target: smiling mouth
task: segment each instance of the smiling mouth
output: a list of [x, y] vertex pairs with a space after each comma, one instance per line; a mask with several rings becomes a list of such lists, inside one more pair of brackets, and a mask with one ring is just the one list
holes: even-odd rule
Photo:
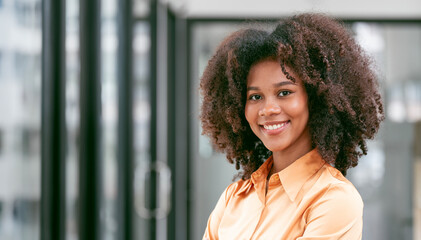
[[273, 134], [277, 134], [283, 131], [285, 128], [290, 122], [291, 121], [284, 121], [286, 122], [281, 122], [272, 124], [268, 124], [260, 125], [260, 126], [264, 132], [271, 135]]
[[263, 128], [267, 130], [275, 130], [280, 128], [286, 125], [288, 122], [283, 122], [285, 123], [270, 125], [263, 125]]

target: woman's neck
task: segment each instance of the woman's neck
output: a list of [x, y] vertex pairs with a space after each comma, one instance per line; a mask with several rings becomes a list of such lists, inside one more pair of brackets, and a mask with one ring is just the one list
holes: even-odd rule
[[312, 150], [311, 143], [298, 147], [296, 147], [292, 149], [291, 148], [281, 151], [279, 151], [273, 152], [273, 163], [272, 167], [268, 176], [268, 178], [274, 173], [281, 171], [286, 168], [304, 155]]

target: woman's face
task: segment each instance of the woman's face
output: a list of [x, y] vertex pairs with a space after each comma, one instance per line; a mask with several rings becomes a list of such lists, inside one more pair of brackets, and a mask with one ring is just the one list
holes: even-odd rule
[[311, 138], [309, 133], [308, 124], [309, 114], [306, 91], [301, 80], [299, 79], [289, 70], [287, 71], [297, 79], [295, 83], [287, 78], [283, 72], [279, 63], [274, 60], [264, 60], [253, 65], [249, 72], [247, 80], [247, 99], [245, 107], [245, 116], [253, 132], [271, 152], [282, 152], [311, 147]]

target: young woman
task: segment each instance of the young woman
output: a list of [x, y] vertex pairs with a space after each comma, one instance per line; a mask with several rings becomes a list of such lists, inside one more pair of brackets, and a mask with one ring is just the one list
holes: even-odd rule
[[366, 140], [374, 137], [383, 118], [383, 109], [375, 74], [370, 67], [370, 60], [342, 25], [328, 17], [318, 14], [301, 14], [280, 22], [272, 33], [254, 29], [246, 29], [234, 33], [224, 40], [210, 60], [201, 80], [201, 90], [203, 101], [201, 117], [203, 132], [211, 138], [215, 148], [225, 153], [229, 161], [243, 170], [239, 175], [242, 179], [227, 187], [209, 218], [203, 239], [361, 239], [363, 203], [357, 190], [344, 176], [348, 168], [357, 166], [359, 157], [367, 153]]

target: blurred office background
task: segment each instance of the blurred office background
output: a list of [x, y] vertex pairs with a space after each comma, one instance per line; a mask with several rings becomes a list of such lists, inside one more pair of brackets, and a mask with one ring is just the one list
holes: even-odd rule
[[207, 138], [200, 134], [198, 83], [203, 70], [218, 44], [231, 32], [244, 27], [256, 26], [270, 30], [276, 21], [296, 13], [306, 11], [320, 11], [341, 19], [375, 61], [387, 116], [376, 139], [369, 142], [369, 152], [348, 175], [363, 197], [365, 205], [363, 238], [372, 240], [421, 239], [421, 2], [417, 0], [393, 1], [368, 1], [302, 0], [296, 1], [206, 0], [89, 0], [0, 0], [0, 240], [51, 239], [129, 239], [201, 239], [209, 215], [225, 187], [231, 183], [235, 170], [220, 153], [214, 151]]

